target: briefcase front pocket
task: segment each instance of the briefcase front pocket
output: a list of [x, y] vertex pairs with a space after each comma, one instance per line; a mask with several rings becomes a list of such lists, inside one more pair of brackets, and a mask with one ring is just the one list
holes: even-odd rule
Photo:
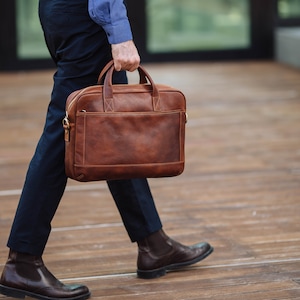
[[180, 111], [172, 111], [170, 112], [134, 112], [118, 113], [78, 112], [76, 119], [77, 124], [75, 135], [76, 136], [74, 158], [74, 172], [78, 175], [78, 180], [85, 181], [111, 179], [118, 179], [144, 177], [142, 178], [154, 177], [179, 175], [183, 171], [184, 165], [184, 143], [182, 139], [184, 135], [185, 114]]

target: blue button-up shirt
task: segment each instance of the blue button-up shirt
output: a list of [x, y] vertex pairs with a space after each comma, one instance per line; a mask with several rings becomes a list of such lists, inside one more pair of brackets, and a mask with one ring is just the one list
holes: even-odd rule
[[115, 44], [127, 41], [132, 39], [132, 33], [129, 21], [127, 15], [127, 10], [124, 4], [123, 0], [89, 0], [89, 13], [92, 20], [101, 26], [105, 31], [107, 35], [110, 44]]

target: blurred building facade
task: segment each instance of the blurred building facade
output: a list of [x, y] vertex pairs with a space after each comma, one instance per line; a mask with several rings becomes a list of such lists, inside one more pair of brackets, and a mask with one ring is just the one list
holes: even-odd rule
[[[207, 60], [270, 59], [279, 56], [285, 57], [285, 49], [279, 48], [280, 39], [285, 33], [282, 28], [289, 29], [289, 34], [293, 36], [294, 32], [300, 37], [299, 31], [300, 25], [300, 0], [184, 0], [127, 0], [128, 9], [135, 40], [140, 52], [143, 62], [168, 61]], [[0, 70], [36, 69], [54, 67], [46, 48], [38, 17], [38, 0], [12, 0], [0, 2]], [[277, 56], [277, 48], [281, 50]], [[283, 38], [285, 44], [288, 42]]]

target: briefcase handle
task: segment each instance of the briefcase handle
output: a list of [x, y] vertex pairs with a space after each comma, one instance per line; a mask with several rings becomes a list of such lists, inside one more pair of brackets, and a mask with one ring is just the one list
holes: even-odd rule
[[[113, 111], [113, 91], [112, 76], [114, 71], [114, 67], [112, 62], [110, 62], [104, 79], [103, 89], [103, 93], [104, 111], [108, 112], [109, 111]], [[159, 92], [153, 80], [147, 71], [140, 65], [139, 66], [137, 70], [138, 70], [140, 77], [140, 84], [144, 84], [149, 82], [152, 88], [152, 97], [153, 109], [154, 111], [158, 111], [160, 110], [159, 103]], [[103, 73], [102, 78], [104, 75]]]
[[[97, 83], [99, 84], [103, 84], [104, 76], [107, 72], [114, 64], [113, 60], [112, 60], [106, 64], [106, 65], [102, 70], [99, 76], [98, 77]], [[146, 80], [145, 74], [144, 74], [139, 70], [141, 69], [138, 69], [139, 73], [140, 80], [140, 84], [144, 84], [147, 83], [147, 78]]]

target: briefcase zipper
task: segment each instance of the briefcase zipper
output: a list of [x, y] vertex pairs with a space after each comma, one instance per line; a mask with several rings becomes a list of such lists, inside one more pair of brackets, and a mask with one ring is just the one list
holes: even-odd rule
[[79, 96], [85, 92], [86, 90], [90, 88], [91, 87], [87, 87], [81, 90], [80, 91], [80, 92], [75, 95], [73, 99], [69, 104], [66, 110], [67, 111], [69, 111], [73, 105], [76, 100], [77, 100]]
[[[89, 88], [90, 87], [87, 87], [79, 92], [73, 99], [69, 104], [67, 108], [66, 109], [66, 113], [64, 118], [62, 122], [63, 123], [64, 133], [64, 138], [66, 142], [69, 142], [70, 140], [70, 125], [68, 117], [69, 117], [68, 112], [72, 107], [73, 105], [81, 94], [85, 92], [85, 90]], [[86, 112], [84, 109], [82, 112]]]

